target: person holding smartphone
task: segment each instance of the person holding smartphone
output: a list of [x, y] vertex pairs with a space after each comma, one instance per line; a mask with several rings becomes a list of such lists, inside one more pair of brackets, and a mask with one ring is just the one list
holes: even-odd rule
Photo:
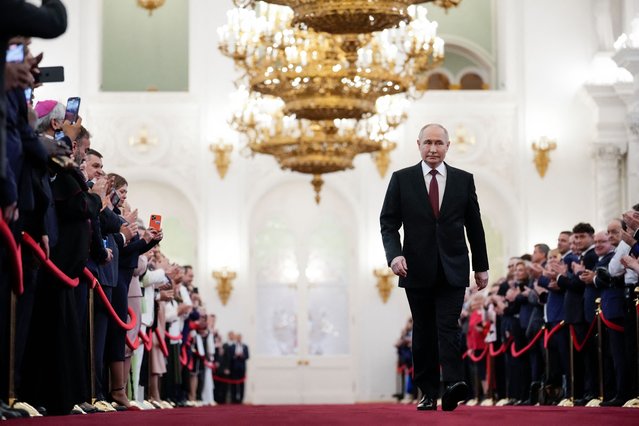
[[[112, 305], [121, 319], [126, 320], [128, 307], [128, 291], [135, 269], [138, 265], [138, 257], [158, 244], [162, 238], [162, 233], [152, 232], [146, 232], [141, 235], [137, 234], [137, 226], [135, 222], [137, 218], [137, 212], [130, 214], [123, 209], [128, 195], [128, 183], [124, 177], [112, 173], [107, 176], [113, 183], [113, 191], [110, 199], [115, 213], [120, 215], [122, 226], [134, 228], [134, 236], [127, 243], [120, 234], [114, 235], [119, 248], [118, 276], [117, 285], [113, 290]], [[112, 321], [109, 326], [107, 340], [113, 344], [113, 349], [105, 354], [105, 360], [109, 365], [111, 383], [108, 397], [118, 404], [130, 409], [137, 408], [130, 404], [125, 390], [128, 372], [125, 368], [125, 340], [126, 332]]]
[[[45, 219], [51, 215], [50, 203], [53, 198], [48, 171], [48, 160], [52, 152], [63, 154], [71, 152], [47, 141], [43, 143], [35, 132], [32, 112], [22, 89], [15, 88], [6, 92], [7, 100], [6, 144], [9, 163], [7, 174], [15, 184], [15, 210], [5, 209], [6, 219], [11, 222], [15, 235], [20, 235], [23, 230], [38, 242], [46, 255], [50, 256], [50, 246], [55, 245], [57, 232], [52, 222]], [[19, 399], [24, 400], [21, 392], [22, 378], [21, 374], [27, 339], [31, 327], [38, 270], [39, 266], [28, 251], [22, 251], [22, 258], [24, 294], [17, 298], [14, 359], [14, 382]], [[6, 65], [22, 65], [32, 57], [28, 47], [31, 41], [23, 36], [11, 39], [10, 48], [7, 52], [7, 57], [11, 62]]]

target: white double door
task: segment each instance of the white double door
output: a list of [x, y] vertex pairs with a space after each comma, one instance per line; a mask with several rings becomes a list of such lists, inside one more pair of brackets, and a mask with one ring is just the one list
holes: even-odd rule
[[253, 212], [251, 255], [255, 301], [255, 343], [251, 363], [249, 391], [252, 402], [258, 404], [354, 403], [356, 389], [353, 354], [352, 266], [355, 262], [354, 239], [348, 207], [339, 197], [326, 191], [319, 206], [313, 204], [309, 187], [291, 185], [286, 188], [278, 188], [262, 200]]

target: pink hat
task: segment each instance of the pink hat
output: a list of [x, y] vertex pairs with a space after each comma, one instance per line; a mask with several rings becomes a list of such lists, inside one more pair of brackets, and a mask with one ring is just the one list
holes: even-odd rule
[[43, 100], [45, 101], [40, 101], [36, 104], [34, 109], [37, 114], [38, 118], [42, 118], [48, 114], [54, 109], [58, 102], [54, 100]]

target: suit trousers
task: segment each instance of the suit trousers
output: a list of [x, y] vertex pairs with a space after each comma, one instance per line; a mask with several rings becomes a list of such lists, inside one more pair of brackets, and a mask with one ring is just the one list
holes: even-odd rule
[[422, 288], [405, 288], [412, 315], [413, 323], [412, 351], [415, 383], [426, 396], [434, 398], [438, 396], [440, 380], [440, 364], [442, 371], [442, 378], [445, 384], [458, 382], [464, 380], [464, 369], [461, 357], [461, 329], [459, 325], [459, 318], [464, 300], [465, 288], [461, 287], [453, 287], [448, 284], [443, 274], [439, 272], [436, 285]]

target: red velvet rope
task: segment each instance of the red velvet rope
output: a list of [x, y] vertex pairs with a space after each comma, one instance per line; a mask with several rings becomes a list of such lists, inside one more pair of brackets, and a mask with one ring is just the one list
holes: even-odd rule
[[209, 361], [206, 357], [205, 355], [202, 355], [198, 353], [197, 354], [199, 357], [203, 362], [205, 366], [215, 371], [216, 368], [214, 363]]
[[199, 352], [194, 353], [200, 358], [206, 367], [211, 368], [214, 372], [216, 368], [214, 364], [207, 359], [205, 353], [204, 355], [199, 353]]
[[152, 336], [152, 330], [148, 328], [147, 334], [148, 332], [148, 335], [144, 333], [140, 330], [138, 334], [142, 340], [146, 351], [149, 352], [151, 351], [153, 344], [151, 334]]
[[615, 331], [623, 333], [624, 331], [624, 327], [616, 324], [606, 319], [603, 313], [603, 311], [600, 311], [600, 316], [602, 320], [603, 323], [609, 328]]
[[4, 220], [2, 211], [0, 208], [0, 234], [8, 247], [7, 253], [15, 274], [15, 279], [12, 286], [14, 293], [19, 296], [24, 292], [23, 274], [22, 265], [21, 252], [20, 248], [17, 244], [9, 226]]
[[499, 349], [495, 351], [494, 348], [494, 343], [490, 343], [489, 346], [489, 352], [490, 356], [495, 357], [500, 355], [506, 352], [509, 346], [513, 340], [512, 336], [505, 340], [507, 341], [502, 343]]
[[165, 331], [165, 337], [169, 338], [171, 340], [182, 340], [182, 336], [180, 335], [176, 336], [172, 335]]
[[134, 341], [131, 342], [128, 335], [126, 335], [126, 343], [129, 348], [134, 351], [138, 348], [140, 344], [143, 344], [146, 350], [150, 351], [152, 347], [151, 339], [141, 330], [139, 330]]
[[547, 348], [550, 338], [560, 329], [566, 324], [563, 320], [555, 326], [550, 330], [546, 329], [545, 331], [544, 340], [544, 348]]
[[582, 352], [581, 351], [591, 336], [594, 329], [594, 326], [596, 322], [596, 317], [592, 322], [586, 336], [582, 342], [580, 343], [577, 338], [575, 330], [573, 325], [570, 325], [570, 331], [571, 335], [574, 345], [577, 350], [577, 351]]
[[241, 378], [236, 380], [224, 378], [216, 375], [213, 375], [214, 380], [217, 381], [224, 383], [231, 384], [240, 384], [245, 382], [246, 381], [246, 377]]
[[513, 343], [511, 347], [511, 355], [516, 358], [520, 356], [524, 353], [531, 349], [536, 342], [541, 336], [545, 329], [543, 326], [537, 333], [533, 339], [523, 348], [519, 351], [515, 349], [515, 344]]
[[181, 348], [180, 356], [179, 359], [182, 366], [186, 366], [188, 362], [187, 350], [186, 345], [183, 344]]
[[22, 241], [33, 251], [36, 256], [42, 263], [57, 279], [61, 281], [65, 284], [71, 287], [77, 287], [79, 283], [79, 279], [77, 278], [72, 279], [63, 272], [49, 259], [41, 248], [29, 234], [23, 232], [22, 237]]
[[121, 320], [110, 303], [100, 284], [96, 279], [96, 284], [95, 288], [97, 291], [103, 303], [109, 312], [111, 316], [120, 327], [127, 331], [132, 330], [135, 326], [137, 322], [137, 318], [135, 312], [128, 306], [128, 314], [130, 317], [130, 322], [126, 323]]
[[475, 356], [474, 354], [474, 350], [470, 349], [465, 353], [471, 360], [472, 361], [476, 363], [484, 359], [488, 352], [489, 347], [487, 345], [480, 354], [479, 356]]
[[133, 351], [137, 350], [140, 344], [140, 338], [139, 334], [138, 334], [133, 342], [131, 342], [129, 337], [127, 334], [125, 338], [126, 340], [126, 345]]
[[162, 352], [165, 357], [168, 357], [168, 349], [164, 338], [160, 335], [160, 331], [159, 328], [155, 328], [155, 333], [158, 339], [160, 348]]

